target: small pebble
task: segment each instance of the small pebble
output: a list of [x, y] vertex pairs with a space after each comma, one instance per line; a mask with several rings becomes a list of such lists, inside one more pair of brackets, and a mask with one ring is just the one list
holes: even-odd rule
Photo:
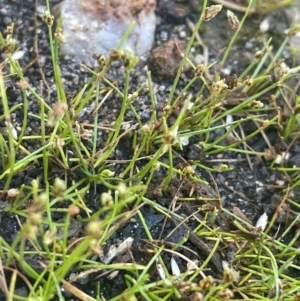
[[160, 78], [171, 78], [176, 76], [179, 66], [180, 65], [185, 48], [185, 42], [181, 41], [170, 40], [170, 41], [154, 49], [151, 54], [148, 60], [148, 66], [150, 71], [155, 75]]

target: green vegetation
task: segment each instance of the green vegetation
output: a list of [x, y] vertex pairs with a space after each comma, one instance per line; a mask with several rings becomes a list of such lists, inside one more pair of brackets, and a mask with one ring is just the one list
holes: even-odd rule
[[[7, 53], [8, 60], [0, 64], [0, 93], [3, 113], [0, 117], [2, 122], [6, 122], [6, 131], [0, 134], [1, 160], [0, 180], [5, 182], [1, 195], [10, 201], [5, 210], [15, 216], [20, 222], [20, 227], [11, 246], [0, 236], [1, 263], [0, 267], [1, 289], [7, 294], [7, 300], [65, 300], [62, 290], [69, 291], [80, 300], [101, 300], [102, 289], [99, 283], [92, 295], [88, 295], [76, 286], [75, 281], [94, 273], [113, 277], [109, 272], [122, 271], [128, 288], [110, 300], [182, 300], [189, 295], [196, 300], [216, 300], [232, 298], [254, 300], [300, 300], [300, 267], [292, 262], [300, 253], [297, 243], [300, 231], [295, 231], [300, 219], [300, 205], [288, 192], [300, 185], [299, 168], [275, 167], [278, 149], [273, 149], [269, 154], [243, 147], [246, 141], [270, 127], [277, 128], [282, 141], [290, 145], [299, 139], [300, 113], [300, 98], [287, 83], [299, 76], [299, 65], [290, 70], [284, 67], [281, 55], [295, 29], [291, 29], [281, 47], [274, 53], [269, 46], [273, 43], [269, 39], [241, 75], [228, 81], [212, 71], [215, 64], [194, 66], [187, 56], [195, 42], [196, 33], [204, 21], [200, 17], [185, 52], [161, 117], [157, 112], [151, 74], [147, 74], [149, 81], [130, 94], [130, 72], [137, 62], [130, 52], [117, 50], [110, 58], [98, 57], [99, 69], [94, 71], [89, 69], [90, 79], [70, 101], [67, 96], [63, 83], [58, 54], [62, 32], [58, 29], [53, 36], [51, 13], [45, 14], [44, 20], [48, 25], [57, 98], [56, 104], [48, 104], [35, 87], [26, 82], [18, 61], [12, 27], [0, 36], [0, 43]], [[148, 194], [156, 172], [159, 168], [166, 176], [158, 186], [162, 193], [167, 190], [173, 178], [187, 179], [193, 183], [206, 183], [194, 172], [193, 165], [211, 172], [225, 172], [231, 169], [227, 165], [221, 163], [214, 168], [206, 166], [199, 160], [188, 161], [184, 167], [175, 166], [174, 162], [180, 155], [180, 150], [187, 141], [196, 137], [204, 138], [198, 145], [205, 155], [221, 154], [225, 152], [239, 153], [244, 156], [268, 156], [272, 161], [270, 168], [287, 174], [291, 181], [290, 188], [283, 192], [282, 201], [264, 231], [248, 224], [240, 217], [223, 207], [218, 197], [217, 205], [209, 201], [213, 208], [210, 213], [201, 207], [204, 217], [197, 228], [197, 236], [208, 238], [214, 250], [225, 250], [230, 245], [234, 245], [236, 250], [231, 264], [219, 275], [207, 267], [209, 260], [205, 260], [203, 264], [193, 262], [179, 253], [178, 246], [160, 245], [153, 238], [140, 208], [149, 206], [167, 217], [177, 216], [168, 209], [154, 201]], [[140, 218], [149, 240], [148, 248], [149, 262], [110, 263], [102, 248], [112, 235], [123, 225], [136, 216]], [[114, 124], [107, 128], [99, 127], [98, 113], [106, 99], [113, 93], [123, 100]], [[116, 55], [123, 62], [126, 70], [123, 90], [118, 89], [105, 75]], [[152, 103], [152, 115], [147, 125], [142, 122], [136, 110], [134, 101], [147, 89]], [[162, 253], [169, 253], [187, 261], [193, 268], [171, 276], [162, 258]], [[43, 174], [29, 186], [11, 187], [11, 181], [21, 172], [42, 166]], [[16, 76], [23, 95], [23, 102], [12, 106], [8, 103], [4, 81]], [[277, 236], [275, 222], [285, 203], [293, 205], [297, 213], [284, 231]], [[130, 140], [132, 147], [132, 160], [110, 161], [123, 139]], [[78, 115], [91, 101], [95, 102], [94, 122], [87, 127], [77, 121]], [[213, 226], [218, 212], [222, 212], [232, 219], [237, 231], [227, 231]], [[176, 90], [183, 67], [187, 61], [196, 74], [178, 94]], [[251, 0], [228, 47], [219, 63], [224, 65], [252, 6]], [[86, 196], [100, 184], [104, 193], [94, 201], [98, 210], [90, 209], [86, 203]], [[242, 138], [235, 131], [250, 120], [256, 123], [258, 129]], [[24, 120], [18, 134], [11, 121], [11, 115], [17, 110], [23, 110]], [[226, 109], [226, 101], [237, 91], [243, 91], [246, 99]], [[27, 135], [28, 118], [39, 122], [39, 135]], [[15, 289], [20, 278], [26, 283], [29, 293], [28, 297], [18, 296]], [[75, 240], [70, 239], [70, 228], [77, 223], [85, 229], [83, 234]], [[132, 111], [137, 123], [124, 130], [123, 125], [127, 110]], [[54, 164], [64, 171], [64, 180], [53, 176], [50, 167]], [[39, 113], [31, 113], [29, 106], [29, 97], [34, 98], [40, 108]], [[105, 144], [100, 150], [97, 143], [99, 130], [107, 133]], [[278, 103], [287, 105], [290, 111], [290, 117], [284, 120]], [[163, 280], [152, 273], [155, 264], [162, 268], [166, 276]], [[190, 88], [200, 79], [202, 83], [197, 95], [190, 93]], [[199, 198], [192, 194], [186, 198], [175, 194], [174, 198], [196, 202]], [[31, 265], [28, 259], [35, 256], [40, 264], [39, 269]], [[123, 173], [117, 175], [112, 164], [121, 164]], [[234, 121], [228, 122], [228, 115], [242, 116]], [[80, 180], [73, 181], [73, 174], [80, 171]], [[206, 76], [207, 72], [214, 75], [212, 83]], [[217, 130], [220, 134], [213, 141], [211, 137]], [[264, 96], [269, 102], [266, 107], [261, 100]], [[78, 273], [75, 280], [69, 276], [74, 271]], [[59, 220], [52, 217], [57, 215], [65, 217]], [[8, 273], [12, 276], [6, 279], [3, 275]], [[207, 5], [205, 0], [201, 17]], [[175, 120], [171, 124], [170, 119], [175, 116]]]
[[213, 0], [214, 3], [223, 5], [226, 8], [241, 12], [245, 12], [246, 11], [250, 8], [250, 13], [261, 13], [265, 14], [292, 4], [296, 2], [293, 0], [257, 0], [239, 1], [236, 3], [231, 1], [223, 0]]

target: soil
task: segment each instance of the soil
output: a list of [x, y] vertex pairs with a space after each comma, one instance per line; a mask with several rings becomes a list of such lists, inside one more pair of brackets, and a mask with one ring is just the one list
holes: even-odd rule
[[[230, 171], [209, 173], [197, 167], [197, 174], [208, 182], [213, 189], [218, 191], [223, 206], [233, 212], [239, 211], [254, 224], [264, 211], [271, 217], [280, 201], [283, 194], [290, 181], [286, 175], [269, 168], [269, 163], [262, 158], [250, 157], [250, 165], [245, 156], [232, 152], [210, 155], [196, 145], [203, 137], [193, 139], [179, 152], [181, 157], [186, 160], [201, 158], [201, 163], [214, 168], [221, 163], [229, 165]], [[30, 84], [40, 90], [42, 94], [50, 105], [56, 103], [56, 96], [46, 27], [35, 12], [44, 5], [44, 1], [22, 1], [0, 0], [0, 30], [3, 34], [6, 27], [14, 21], [15, 27], [15, 37], [20, 48], [25, 51], [25, 57], [20, 61], [25, 70], [25, 76]], [[247, 20], [238, 43], [233, 47], [227, 62], [222, 68], [222, 76], [226, 77], [241, 73], [253, 58], [255, 52], [260, 49], [269, 36], [275, 36], [274, 43], [275, 48], [280, 45], [282, 38], [281, 32], [288, 26], [282, 12], [276, 12], [269, 15], [272, 29], [262, 35], [257, 35], [259, 26], [265, 16], [256, 15]], [[179, 39], [186, 43], [191, 33], [186, 20], [197, 23], [198, 14], [188, 2], [176, 3], [170, 0], [160, 0], [157, 14], [160, 21], [156, 31], [155, 47], [171, 39]], [[233, 33], [228, 23], [224, 9], [218, 17], [202, 25], [200, 34], [209, 51], [208, 63], [219, 60]], [[162, 230], [164, 217], [152, 208], [144, 206], [141, 211], [154, 239], [174, 243], [180, 242], [186, 234], [184, 227], [176, 228], [170, 221], [166, 221]], [[194, 183], [185, 183], [185, 190], [181, 188], [182, 183], [180, 179], [174, 179], [166, 193], [159, 192], [159, 186], [167, 174], [158, 170], [146, 196], [156, 201], [167, 208], [179, 189], [181, 197], [189, 194], [189, 187], [193, 188], [195, 197], [210, 196], [202, 187], [193, 187]], [[132, 236], [136, 239], [131, 250], [136, 262], [147, 262], [146, 246], [144, 241], [147, 237], [137, 216], [135, 219], [121, 227], [107, 242], [107, 246]], [[99, 280], [104, 299], [110, 299], [125, 290], [126, 285], [121, 271], [115, 278], [99, 277], [86, 278], [87, 283], [76, 282], [77, 287], [92, 295]], [[61, 70], [65, 80], [64, 84], [71, 97], [88, 81], [88, 73], [80, 69], [72, 59], [61, 58]], [[156, 93], [158, 117], [160, 116], [172, 84], [172, 79], [154, 75], [153, 80]], [[24, 184], [30, 186], [33, 179], [39, 179], [43, 183], [42, 166], [34, 165], [14, 176], [10, 188], [17, 188]], [[15, 215], [4, 211], [1, 220], [0, 235], [11, 245], [19, 227]], [[120, 108], [120, 103], [116, 97], [100, 111], [100, 125], [109, 126], [114, 122]], [[135, 102], [135, 108], [145, 124], [150, 119], [151, 105], [149, 97], [145, 91]], [[6, 83], [6, 87], [10, 106], [22, 102], [22, 94], [16, 85], [17, 78], [10, 78]], [[147, 79], [145, 68], [147, 62], [141, 61], [132, 73], [131, 93]], [[186, 244], [194, 253], [184, 248], [180, 251], [191, 259], [203, 261], [207, 256], [190, 239]], [[131, 140], [125, 138], [120, 143], [114, 159], [132, 159]], [[99, 206], [95, 201], [105, 189], [100, 184], [85, 196], [86, 207], [97, 210]], [[108, 78], [113, 81], [117, 78], [119, 87], [123, 86], [124, 67], [117, 64], [108, 72]], [[268, 146], [261, 135], [248, 142], [255, 150], [262, 151]], [[29, 116], [27, 134], [32, 135], [39, 132], [39, 121]], [[91, 113], [95, 107], [92, 102], [81, 114], [79, 122], [92, 122]], [[231, 220], [220, 214], [214, 225], [228, 229], [232, 227]], [[226, 246], [219, 254], [220, 258], [230, 262], [233, 250], [230, 246]], [[23, 119], [23, 110], [17, 110], [12, 117], [12, 123], [21, 126]], [[275, 128], [265, 131], [272, 145], [276, 144], [278, 134]], [[300, 142], [295, 141], [289, 151], [294, 159], [299, 158]], [[182, 77], [177, 89], [177, 93], [193, 75], [191, 71], [186, 71]], [[31, 95], [30, 100], [30, 113], [39, 115], [40, 107]], [[52, 179], [64, 173], [57, 166], [53, 166], [49, 178]], [[195, 60], [202, 54], [200, 47], [193, 47], [192, 55]], [[220, 278], [220, 271], [211, 263], [211, 274], [216, 278]], [[98, 147], [100, 149], [108, 134], [104, 132], [99, 135]], [[256, 130], [255, 124], [245, 124], [245, 134]], [[283, 223], [282, 229], [288, 218], [283, 210], [277, 223]], [[128, 112], [125, 119], [131, 124], [135, 123], [133, 112]], [[72, 174], [72, 180], [79, 180], [82, 172], [78, 170]], [[76, 223], [77, 230], [72, 235], [82, 236], [81, 224]], [[186, 223], [192, 230], [197, 224], [195, 218]], [[121, 174], [123, 166], [114, 165], [116, 175]], [[176, 213], [188, 215], [189, 211], [184, 206]], [[189, 92], [196, 94], [200, 83], [196, 83]], [[170, 254], [165, 254], [164, 261], [169, 268], [170, 262]], [[223, 133], [217, 132], [210, 136], [211, 141], [216, 139]], [[34, 150], [38, 145], [25, 145], [30, 150]], [[179, 157], [173, 165], [185, 163]], [[185, 270], [184, 262], [179, 261], [180, 269]], [[293, 62], [286, 52], [286, 63]], [[196, 212], [203, 201], [193, 207]], [[60, 1], [49, 1], [52, 7]], [[4, 187], [4, 179], [0, 183], [0, 190]], [[213, 70], [217, 71], [220, 65], [216, 64]], [[57, 220], [64, 217], [57, 213]], [[154, 269], [152, 277], [158, 277]], [[25, 288], [21, 282], [19, 289]], [[286, 148], [282, 143], [282, 151]], [[70, 300], [76, 300], [71, 295]], [[4, 298], [0, 292], [0, 299]]]

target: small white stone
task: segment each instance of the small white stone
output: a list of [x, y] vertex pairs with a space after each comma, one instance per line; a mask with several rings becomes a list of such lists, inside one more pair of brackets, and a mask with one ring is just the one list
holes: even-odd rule
[[253, 47], [253, 43], [251, 41], [247, 41], [245, 44], [245, 48], [248, 49], [254, 48]]
[[65, 39], [65, 42], [61, 44], [61, 50], [63, 54], [73, 56], [77, 62], [89, 65], [95, 65], [95, 61], [92, 57], [92, 53], [101, 54], [108, 58], [111, 49], [116, 49], [123, 36], [133, 20], [135, 24], [127, 40], [123, 45], [123, 49], [128, 48], [132, 50], [134, 55], [141, 56], [150, 51], [154, 40], [154, 35], [156, 24], [156, 18], [154, 12], [156, 5], [156, 0], [80, 0], [65, 0], [60, 5], [60, 13], [64, 18], [62, 28]]
[[277, 179], [276, 184], [280, 186], [284, 186], [285, 182], [282, 180], [278, 180]]
[[69, 278], [69, 280], [71, 280], [75, 278], [77, 276], [76, 273], [70, 273]]
[[260, 181], [256, 181], [255, 183], [260, 187], [263, 187], [264, 185], [265, 184]]
[[228, 66], [229, 67], [225, 67], [222, 69], [222, 73], [225, 73], [223, 74], [229, 76], [232, 70], [232, 68]]
[[269, 30], [270, 26], [270, 20], [267, 16], [260, 24], [260, 31], [263, 32], [267, 32]]
[[194, 58], [194, 63], [197, 65], [204, 62], [205, 60], [204, 56], [201, 54], [196, 54]]
[[278, 165], [283, 163], [283, 161], [287, 161], [290, 157], [290, 153], [285, 152], [281, 152], [283, 153], [277, 155], [275, 160], [275, 164], [279, 164]]
[[186, 37], [186, 32], [183, 30], [179, 32], [179, 36], [181, 39], [185, 39]]
[[122, 124], [122, 128], [124, 131], [129, 129], [131, 125], [130, 122], [126, 122]]

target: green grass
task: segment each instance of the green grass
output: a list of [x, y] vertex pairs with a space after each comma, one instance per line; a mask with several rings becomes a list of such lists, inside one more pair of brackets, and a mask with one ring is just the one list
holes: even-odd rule
[[[8, 61], [0, 64], [0, 85], [3, 114], [0, 119], [7, 122], [6, 131], [0, 134], [1, 160], [2, 165], [0, 179], [3, 184], [2, 195], [10, 198], [10, 205], [5, 209], [20, 221], [20, 228], [11, 246], [0, 236], [1, 275], [10, 271], [11, 278], [1, 277], [2, 282], [1, 289], [7, 294], [7, 300], [64, 300], [62, 289], [71, 291], [79, 300], [101, 300], [102, 289], [99, 282], [91, 296], [78, 289], [69, 277], [71, 271], [79, 272], [78, 279], [93, 273], [107, 275], [112, 271], [122, 271], [128, 288], [110, 300], [168, 300], [172, 296], [179, 298], [189, 294], [200, 300], [216, 300], [232, 298], [255, 300], [300, 300], [300, 279], [291, 275], [290, 270], [299, 275], [299, 267], [292, 262], [300, 253], [297, 243], [299, 232], [294, 229], [299, 224], [300, 210], [297, 200], [288, 194], [289, 190], [283, 192], [283, 199], [274, 216], [270, 216], [266, 230], [262, 233], [225, 208], [214, 208], [212, 213], [203, 211], [204, 217], [197, 228], [197, 235], [208, 238], [216, 247], [226, 248], [232, 244], [237, 247], [232, 264], [233, 268], [227, 268], [219, 278], [207, 268], [207, 260], [196, 269], [182, 271], [180, 275], [172, 276], [163, 260], [163, 254], [172, 254], [191, 262], [177, 251], [179, 245], [173, 247], [156, 245], [140, 209], [144, 206], [149, 206], [169, 217], [169, 210], [147, 196], [157, 169], [163, 170], [166, 176], [160, 185], [162, 192], [168, 189], [171, 181], [175, 176], [189, 179], [194, 183], [205, 183], [189, 166], [194, 165], [211, 172], [225, 172], [231, 169], [224, 163], [214, 168], [203, 165], [200, 160], [195, 160], [182, 169], [174, 164], [186, 140], [201, 136], [203, 140], [199, 145], [207, 156], [229, 152], [262, 157], [266, 154], [243, 147], [245, 142], [271, 126], [280, 127], [283, 141], [291, 144], [299, 138], [299, 105], [300, 99], [288, 85], [288, 81], [299, 76], [299, 65], [285, 73], [281, 66], [281, 55], [289, 39], [288, 34], [281, 48], [272, 53], [270, 46], [272, 41], [268, 40], [252, 62], [237, 79], [237, 85], [230, 90], [219, 74], [214, 74], [214, 83], [205, 78], [205, 71], [213, 72], [212, 66], [195, 66], [188, 60], [188, 54], [195, 41], [196, 33], [204, 21], [200, 18], [188, 44], [161, 118], [158, 117], [152, 86], [151, 73], [147, 74], [148, 82], [129, 94], [131, 82], [130, 73], [138, 61], [128, 52], [120, 51], [121, 59], [127, 62], [123, 89], [119, 89], [104, 76], [112, 65], [110, 59], [101, 57], [99, 70], [89, 70], [90, 78], [69, 103], [64, 89], [58, 54], [60, 38], [52, 40], [53, 32], [51, 16], [47, 15], [51, 51], [58, 103], [50, 105], [25, 79], [19, 62], [13, 58], [14, 48], [13, 31], [0, 36], [0, 44], [7, 49]], [[106, 241], [123, 225], [136, 215], [140, 218], [149, 241], [149, 261], [144, 263], [104, 263], [100, 261]], [[114, 126], [104, 129], [98, 127], [101, 104], [113, 93], [123, 101]], [[122, 176], [117, 176], [110, 160], [122, 139], [130, 139], [133, 151], [131, 160], [120, 162], [123, 168]], [[134, 100], [147, 89], [150, 97], [153, 111], [149, 123], [143, 124], [134, 106]], [[18, 79], [23, 92], [23, 103], [9, 107], [4, 81], [15, 75]], [[289, 226], [277, 236], [275, 221], [284, 203], [293, 205], [297, 213]], [[43, 166], [43, 175], [28, 186], [12, 187], [11, 182], [21, 172], [26, 172], [27, 168]], [[97, 109], [89, 132], [81, 125], [75, 127], [78, 115], [91, 101], [95, 101]], [[238, 231], [226, 232], [212, 225], [216, 215], [220, 211], [231, 217]], [[277, 167], [274, 163], [275, 153], [270, 168], [289, 175], [292, 189], [300, 186], [299, 168]], [[176, 94], [182, 68], [187, 60], [195, 71], [195, 75], [180, 92]], [[86, 203], [86, 196], [96, 185], [102, 185], [104, 191], [97, 200], [99, 209], [95, 212]], [[246, 100], [228, 109], [223, 102], [238, 89], [248, 93]], [[23, 110], [24, 120], [16, 138], [10, 116], [17, 110]], [[236, 130], [250, 120], [257, 124], [257, 130], [247, 136], [238, 138]], [[25, 134], [29, 118], [37, 120], [40, 125], [40, 133], [34, 136]], [[19, 277], [25, 280], [29, 293], [28, 297], [16, 296], [15, 291]], [[121, 130], [127, 110], [132, 110], [137, 123], [126, 130]], [[86, 230], [75, 241], [69, 238], [69, 227], [76, 225], [75, 221]], [[277, 104], [278, 98], [289, 104], [291, 117], [283, 122], [282, 113]], [[64, 179], [53, 179], [50, 168], [54, 161], [65, 172]], [[237, 29], [220, 63], [224, 65], [239, 34]], [[36, 271], [26, 260], [34, 255], [41, 259], [41, 271]], [[97, 149], [98, 130], [107, 131], [107, 138], [102, 149]], [[153, 268], [157, 263], [161, 263], [166, 275], [165, 280], [153, 275]], [[31, 113], [28, 106], [28, 94], [39, 104], [40, 112]], [[199, 78], [203, 83], [197, 95], [190, 93], [190, 89]], [[260, 98], [273, 93], [268, 107], [261, 107]], [[240, 23], [240, 29], [254, 3], [250, 2]], [[229, 114], [242, 117], [228, 124], [225, 120]], [[72, 173], [81, 170], [81, 179], [73, 182]], [[224, 133], [212, 142], [210, 136], [217, 131]], [[174, 122], [170, 124], [170, 117], [175, 110], [179, 112]], [[85, 134], [89, 134], [88, 144], [82, 141]], [[196, 197], [191, 196], [182, 200], [197, 201]], [[62, 221], [52, 217], [57, 214], [64, 217]], [[271, 111], [273, 116], [270, 120], [264, 118]], [[26, 148], [29, 143], [35, 147], [33, 151]], [[73, 154], [71, 159], [68, 153], [70, 148]], [[232, 142], [224, 143], [230, 137]]]

